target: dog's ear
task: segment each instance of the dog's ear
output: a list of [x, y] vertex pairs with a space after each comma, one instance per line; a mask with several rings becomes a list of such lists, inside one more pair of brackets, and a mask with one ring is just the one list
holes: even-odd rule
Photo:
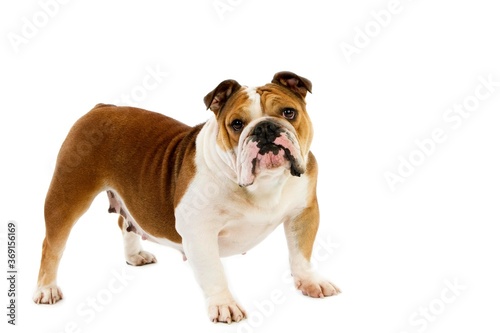
[[218, 85], [214, 90], [207, 94], [204, 98], [204, 102], [207, 108], [214, 112], [217, 115], [223, 107], [231, 95], [241, 88], [241, 85], [237, 81], [233, 80], [225, 80]]
[[299, 76], [294, 73], [286, 71], [282, 71], [284, 72], [279, 72], [275, 74], [273, 78], [272, 83], [278, 84], [287, 88], [297, 94], [304, 99], [306, 96], [307, 92], [312, 93], [312, 83], [307, 79], [303, 77]]

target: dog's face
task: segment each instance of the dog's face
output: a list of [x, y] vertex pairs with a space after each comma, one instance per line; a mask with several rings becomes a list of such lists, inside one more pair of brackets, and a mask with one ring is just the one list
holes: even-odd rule
[[288, 171], [294, 176], [299, 176], [305, 172], [307, 157], [312, 140], [313, 132], [312, 126], [306, 110], [305, 95], [313, 89], [310, 81], [291, 72], [280, 72], [275, 75], [271, 83], [255, 88], [243, 87], [233, 80], [225, 80], [204, 98], [205, 104], [215, 113], [218, 125], [217, 138], [217, 147], [226, 155], [231, 156], [230, 164], [236, 173], [238, 184], [242, 186], [251, 186], [259, 175], [268, 174], [277, 175]]

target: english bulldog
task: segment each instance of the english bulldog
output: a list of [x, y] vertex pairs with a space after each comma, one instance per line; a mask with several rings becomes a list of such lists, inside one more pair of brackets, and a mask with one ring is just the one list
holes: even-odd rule
[[156, 257], [142, 248], [140, 238], [170, 246], [180, 251], [191, 266], [206, 299], [209, 318], [214, 322], [237, 322], [246, 317], [245, 312], [229, 290], [220, 257], [244, 253], [260, 242], [279, 225], [283, 223], [288, 245], [291, 270], [296, 287], [305, 295], [318, 298], [340, 294], [340, 289], [312, 269], [310, 260], [319, 222], [319, 214], [316, 190], [318, 167], [310, 148], [313, 137], [313, 128], [306, 109], [305, 96], [313, 87], [309, 80], [290, 72], [278, 72], [270, 83], [257, 87], [242, 86], [234, 80], [225, 80], [204, 97], [204, 103], [214, 114], [205, 123], [192, 127], [164, 115], [137, 108], [99, 104], [77, 121], [71, 129], [59, 152], [54, 174], [45, 201], [46, 236], [44, 240], [37, 288], [33, 298], [36, 303], [53, 304], [62, 299], [63, 295], [56, 282], [59, 263], [71, 229], [99, 193], [106, 190], [110, 203], [109, 213], [119, 213], [118, 223], [123, 235], [126, 263], [137, 266], [156, 263]]

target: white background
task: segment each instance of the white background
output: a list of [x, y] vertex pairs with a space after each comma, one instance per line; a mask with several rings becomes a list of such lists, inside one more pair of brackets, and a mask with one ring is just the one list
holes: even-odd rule
[[[17, 332], [247, 332], [498, 332], [500, 325], [499, 253], [500, 143], [500, 86], [496, 86], [455, 129], [443, 117], [449, 108], [473, 100], [481, 77], [500, 82], [499, 11], [491, 0], [458, 1], [400, 0], [396, 13], [379, 25], [372, 14], [389, 8], [391, 1], [296, 1], [232, 0], [227, 11], [220, 15], [213, 6], [215, 1], [69, 1], [47, 16], [38, 1], [3, 2], [0, 9], [1, 35], [0, 183], [1, 267], [6, 267], [5, 226], [10, 219], [18, 223], [18, 268], [17, 326], [6, 325], [7, 281], [2, 277], [0, 295], [2, 331]], [[210, 116], [201, 99], [222, 80], [232, 78], [247, 86], [269, 83], [275, 71], [290, 70], [313, 81], [313, 94], [308, 95], [308, 110], [315, 126], [314, 150], [320, 165], [318, 192], [322, 217], [315, 262], [321, 271], [344, 290], [340, 296], [321, 300], [308, 299], [292, 289], [287, 276], [287, 251], [282, 227], [246, 255], [223, 260], [233, 292], [250, 317], [240, 324], [226, 325], [209, 323], [201, 293], [188, 266], [174, 250], [148, 243], [144, 247], [157, 255], [158, 264], [137, 268], [125, 265], [116, 215], [107, 214], [107, 199], [101, 194], [73, 230], [60, 267], [59, 281], [66, 298], [55, 306], [37, 306], [30, 299], [35, 288], [44, 233], [43, 204], [59, 147], [73, 122], [99, 102], [123, 102], [120, 96], [136, 91], [136, 105], [172, 116], [192, 125], [205, 121]], [[430, 139], [435, 128], [445, 132], [446, 140], [436, 146], [392, 192], [383, 173], [398, 173], [399, 158], [422, 157], [415, 142]], [[155, 88], [137, 96], [149, 68], [168, 73]], [[130, 277], [119, 293], [111, 294], [108, 285], [116, 281], [113, 273]], [[356, 46], [360, 46], [349, 62], [341, 49], [342, 42]], [[89, 299], [98, 297], [104, 302], [96, 311], [88, 306]], [[28, 38], [15, 47], [10, 40], [15, 35], [23, 38], [23, 29]], [[40, 26], [35, 32], [24, 26], [35, 21]], [[367, 27], [372, 38], [359, 35]], [[448, 284], [459, 284], [458, 290], [450, 290]]]

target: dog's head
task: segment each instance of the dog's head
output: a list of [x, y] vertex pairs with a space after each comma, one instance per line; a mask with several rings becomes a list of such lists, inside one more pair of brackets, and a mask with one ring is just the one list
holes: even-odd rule
[[307, 92], [311, 92], [312, 86], [311, 82], [307, 79], [290, 72], [280, 72], [274, 75], [272, 82], [263, 86], [254, 88], [245, 87], [233, 80], [227, 80], [222, 82], [204, 98], [205, 106], [214, 112], [218, 123], [217, 140], [218, 149], [231, 156], [231, 166], [236, 173], [238, 184], [242, 186], [251, 186], [259, 175], [267, 174], [276, 175], [289, 172], [292, 176], [299, 176], [306, 171], [307, 158], [313, 135], [313, 128], [307, 113], [305, 99]]

